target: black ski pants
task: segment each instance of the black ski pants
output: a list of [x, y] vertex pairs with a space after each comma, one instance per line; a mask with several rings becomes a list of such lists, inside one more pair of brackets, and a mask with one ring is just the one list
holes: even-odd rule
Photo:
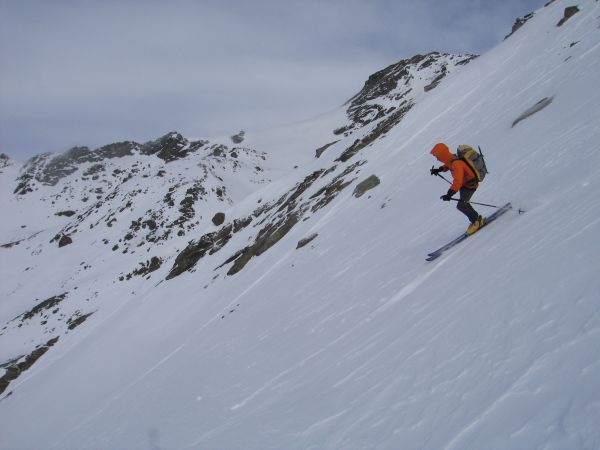
[[471, 206], [470, 200], [474, 193], [475, 193], [476, 189], [472, 189], [464, 187], [460, 189], [460, 198], [457, 204], [457, 209], [461, 212], [466, 215], [471, 223], [475, 222], [479, 216], [478, 212]]

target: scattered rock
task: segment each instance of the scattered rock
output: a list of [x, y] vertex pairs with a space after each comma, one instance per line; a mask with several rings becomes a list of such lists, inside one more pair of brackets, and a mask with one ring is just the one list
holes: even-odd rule
[[75, 329], [77, 327], [87, 320], [87, 318], [94, 314], [93, 312], [83, 315], [81, 315], [80, 311], [76, 311], [73, 315], [72, 317], [67, 320], [68, 329], [71, 330]]
[[134, 270], [130, 273], [126, 275], [127, 280], [131, 279], [134, 276], [144, 276], [159, 269], [162, 264], [161, 258], [154, 256], [150, 260], [140, 263], [140, 267]]
[[214, 145], [216, 146], [211, 147], [213, 151], [212, 152], [212, 156], [219, 157], [225, 157], [227, 149], [228, 149], [226, 146], [222, 145]]
[[156, 230], [157, 229], [157, 225], [156, 221], [152, 219], [145, 220], [147, 221], [142, 222], [142, 227], [145, 228], [146, 226], [152, 231]]
[[400, 122], [406, 113], [413, 107], [414, 103], [410, 102], [395, 111], [377, 124], [373, 131], [372, 131], [361, 139], [358, 139], [339, 156], [336, 161], [346, 162], [360, 151], [376, 140], [384, 135]]
[[505, 40], [513, 34], [520, 28], [529, 20], [534, 17], [534, 13], [533, 12], [526, 15], [522, 18], [517, 18], [514, 23], [511, 32], [507, 35], [505, 36], [504, 40]]
[[269, 224], [259, 232], [255, 242], [250, 246], [247, 247], [236, 254], [237, 256], [233, 265], [227, 274], [232, 276], [242, 270], [252, 257], [261, 255], [285, 236], [299, 220], [300, 215], [294, 214], [290, 214], [283, 218], [278, 222], [274, 224]]
[[219, 226], [223, 224], [225, 220], [225, 214], [221, 212], [219, 212], [214, 215], [212, 219], [212, 223], [216, 226]]
[[324, 169], [320, 169], [305, 177], [304, 180], [296, 185], [292, 193], [287, 197], [285, 196], [280, 199], [281, 206], [277, 210], [278, 212], [287, 211], [292, 211], [296, 207], [297, 201], [304, 192], [324, 173]]
[[441, 81], [447, 74], [447, 70], [446, 66], [442, 66], [440, 70], [440, 72], [431, 82], [431, 83], [425, 86], [424, 89], [425, 92], [428, 92], [438, 86]]
[[552, 103], [554, 97], [547, 97], [537, 102], [535, 105], [534, 105], [525, 111], [512, 123], [511, 128], [521, 121], [527, 118], [545, 108]]
[[355, 171], [357, 168], [366, 163], [366, 161], [362, 160], [349, 166], [340, 174], [333, 178], [333, 180], [327, 185], [320, 189], [309, 198], [315, 201], [311, 209], [313, 213], [324, 207], [332, 201], [343, 190], [353, 182], [356, 178], [346, 181], [345, 177]]
[[59, 248], [72, 244], [73, 241], [71, 237], [67, 235], [63, 235], [58, 242], [58, 246]]
[[236, 144], [239, 144], [243, 142], [244, 141], [245, 131], [242, 130], [237, 133], [237, 134], [230, 137], [232, 141]]
[[77, 213], [76, 212], [71, 210], [64, 210], [66, 211], [61, 211], [54, 214], [57, 216], [63, 216], [70, 217]]
[[318, 158], [322, 155], [325, 150], [326, 150], [331, 146], [340, 141], [333, 141], [335, 142], [331, 142], [319, 148], [314, 152], [316, 152], [316, 156], [314, 157]]
[[317, 236], [318, 238], [318, 233], [314, 233], [306, 238], [302, 239], [299, 241], [298, 241], [296, 249], [297, 249], [301, 248], [305, 246], [315, 239]]
[[571, 6], [564, 9], [564, 17], [558, 22], [556, 26], [559, 27], [561, 26], [575, 14], [580, 11], [578, 7], [576, 6]]
[[42, 356], [54, 345], [58, 342], [59, 337], [56, 337], [46, 342], [44, 345], [39, 346], [25, 358], [22, 362], [18, 362], [22, 357], [1, 366], [5, 369], [4, 375], [0, 379], [0, 395], [4, 392], [10, 383], [19, 377], [22, 373], [28, 369]]
[[171, 279], [194, 267], [198, 261], [208, 253], [213, 254], [219, 250], [231, 239], [232, 235], [233, 226], [230, 224], [223, 227], [218, 231], [205, 234], [197, 241], [191, 241], [185, 249], [179, 253], [175, 260], [174, 264], [166, 278]]
[[366, 179], [358, 184], [355, 188], [353, 194], [357, 198], [361, 197], [364, 193], [380, 184], [380, 179], [376, 175], [372, 175]]
[[195, 182], [191, 187], [186, 190], [185, 198], [180, 202], [179, 212], [181, 213], [180, 217], [173, 222], [173, 225], [180, 226], [191, 220], [195, 216], [195, 212], [194, 205], [199, 198], [202, 198], [207, 195], [206, 189], [202, 186], [201, 182]]
[[38, 304], [28, 312], [24, 313], [20, 316], [22, 321], [28, 320], [48, 309], [50, 309], [54, 307], [64, 300], [67, 294], [67, 292], [54, 296], [47, 299]]

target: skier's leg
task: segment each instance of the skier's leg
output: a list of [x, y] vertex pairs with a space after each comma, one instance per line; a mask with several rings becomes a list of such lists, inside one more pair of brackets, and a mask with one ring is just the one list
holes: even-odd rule
[[476, 190], [462, 187], [460, 190], [460, 198], [457, 204], [457, 209], [461, 212], [466, 215], [471, 223], [475, 222], [479, 217], [478, 213], [472, 206], [469, 202]]

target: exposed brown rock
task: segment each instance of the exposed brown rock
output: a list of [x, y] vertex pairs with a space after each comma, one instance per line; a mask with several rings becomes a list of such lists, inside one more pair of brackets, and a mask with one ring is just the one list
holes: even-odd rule
[[302, 239], [299, 241], [298, 241], [296, 249], [299, 249], [305, 246], [318, 237], [318, 233], [314, 233], [306, 238]]
[[28, 355], [22, 362], [16, 362], [21, 358], [2, 365], [1, 367], [5, 368], [5, 373], [0, 379], [0, 394], [2, 394], [7, 388], [10, 383], [19, 377], [22, 373], [28, 369], [55, 344], [60, 338], [56, 337], [51, 339]]
[[376, 175], [372, 175], [357, 185], [354, 190], [353, 195], [358, 198], [362, 196], [364, 193], [380, 184], [380, 179]]
[[60, 239], [58, 243], [58, 247], [60, 248], [66, 246], [66, 245], [70, 245], [73, 241], [71, 237], [67, 235], [63, 235]]
[[233, 265], [228, 272], [228, 275], [233, 275], [242, 270], [252, 257], [261, 255], [285, 236], [299, 220], [299, 214], [290, 214], [277, 223], [268, 225], [260, 231], [254, 244], [242, 250], [239, 254]]
[[580, 11], [578, 7], [576, 6], [570, 6], [566, 8], [565, 9], [563, 18], [557, 23], [557, 27], [561, 26], [575, 14]]
[[216, 226], [219, 226], [223, 224], [225, 220], [225, 214], [221, 212], [219, 212], [215, 214], [212, 219], [212, 223]]

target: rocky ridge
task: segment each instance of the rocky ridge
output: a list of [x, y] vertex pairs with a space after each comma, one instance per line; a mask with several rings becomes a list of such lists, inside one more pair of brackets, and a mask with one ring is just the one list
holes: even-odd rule
[[365, 83], [362, 89], [347, 102], [347, 115], [350, 120], [350, 124], [335, 130], [335, 134], [346, 134], [350, 131], [384, 119], [393, 115], [398, 116], [398, 111], [403, 111], [401, 117], [413, 106], [423, 93], [435, 88], [443, 78], [451, 73], [459, 67], [467, 64], [478, 56], [473, 54], [453, 54], [433, 52], [423, 55], [419, 54], [391, 65], [371, 75]]

